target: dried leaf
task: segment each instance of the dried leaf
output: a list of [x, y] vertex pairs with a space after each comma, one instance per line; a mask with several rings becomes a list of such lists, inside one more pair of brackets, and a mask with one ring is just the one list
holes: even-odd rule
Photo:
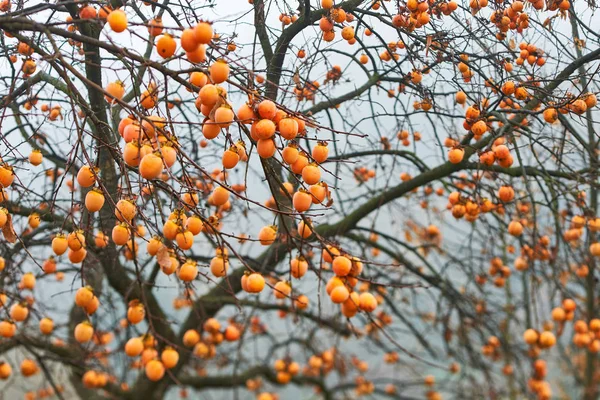
[[449, 343], [452, 339], [453, 333], [451, 329], [447, 326], [446, 325], [444, 332], [444, 339], [446, 343]]
[[157, 260], [158, 263], [161, 268], [162, 269], [166, 268], [170, 268], [171, 264], [170, 255], [168, 248], [164, 245], [162, 245], [159, 249], [156, 256]]
[[433, 39], [432, 35], [428, 35], [427, 38], [426, 47], [425, 56], [428, 56], [429, 49], [432, 43]]
[[227, 102], [224, 98], [223, 99], [220, 95], [219, 98], [217, 102], [213, 107], [210, 113], [209, 114], [209, 119], [214, 121], [215, 119], [215, 114], [217, 109], [221, 106], [228, 103]]
[[6, 240], [10, 243], [14, 243], [17, 241], [17, 237], [13, 227], [11, 214], [7, 214], [7, 220], [6, 224], [2, 227], [2, 232]]
[[296, 88], [301, 90], [303, 87], [298, 69], [297, 69], [294, 75], [293, 76], [293, 81], [296, 85]]

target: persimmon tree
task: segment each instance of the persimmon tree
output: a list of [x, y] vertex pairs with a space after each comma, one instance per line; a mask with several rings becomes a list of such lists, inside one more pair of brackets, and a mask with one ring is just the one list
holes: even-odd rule
[[594, 2], [561, 0], [511, 1], [235, 0], [2, 2], [0, 6], [1, 210], [0, 376], [6, 389], [27, 397], [153, 399], [170, 397], [275, 398], [507, 398], [598, 397], [600, 336], [596, 260], [599, 255], [597, 98], [600, 48]]

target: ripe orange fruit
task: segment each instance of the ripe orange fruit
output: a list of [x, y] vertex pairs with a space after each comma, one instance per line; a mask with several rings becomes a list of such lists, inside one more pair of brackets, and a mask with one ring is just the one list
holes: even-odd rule
[[276, 152], [276, 148], [275, 143], [273, 139], [259, 139], [257, 143], [257, 152], [261, 158], [267, 159], [273, 157]]
[[43, 160], [43, 155], [40, 150], [36, 149], [33, 149], [29, 155], [28, 159], [30, 163], [34, 166], [37, 166], [41, 164]]
[[293, 205], [295, 210], [299, 212], [304, 212], [309, 210], [312, 203], [312, 195], [303, 189], [301, 189], [294, 194], [292, 199]]
[[131, 236], [130, 233], [128, 223], [122, 222], [114, 227], [112, 231], [111, 237], [116, 246], [122, 246], [126, 244], [129, 240]]
[[195, 236], [188, 230], [184, 231], [180, 231], [176, 236], [176, 240], [178, 247], [182, 249], [183, 250], [188, 250], [192, 247], [194, 240], [193, 236]]
[[177, 234], [180, 227], [175, 221], [168, 219], [163, 226], [163, 234], [167, 240], [175, 240]]
[[523, 228], [522, 224], [518, 221], [511, 221], [508, 226], [508, 232], [513, 236], [521, 236], [522, 232], [523, 232]]
[[151, 153], [144, 155], [140, 162], [139, 167], [140, 174], [144, 179], [151, 180], [157, 179], [161, 174], [164, 168], [163, 160], [160, 156], [155, 153]]
[[268, 119], [262, 119], [252, 125], [254, 129], [257, 139], [268, 139], [272, 137], [275, 133], [276, 127], [274, 122]]
[[284, 281], [280, 281], [275, 284], [274, 289], [274, 296], [278, 299], [283, 299], [287, 297], [291, 294], [292, 289], [290, 285], [286, 282]]
[[230, 194], [228, 190], [221, 186], [217, 186], [213, 191], [210, 196], [211, 201], [212, 199], [212, 204], [213, 204], [218, 207], [223, 205], [229, 200], [229, 196]]
[[226, 169], [231, 169], [235, 167], [238, 163], [240, 159], [237, 146], [232, 146], [232, 147], [223, 153], [222, 160], [223, 167]]
[[464, 155], [464, 149], [460, 148], [452, 148], [448, 153], [448, 158], [451, 163], [456, 164], [462, 162]]
[[148, 241], [147, 246], [147, 251], [149, 255], [154, 256], [157, 254], [162, 245], [162, 242], [160, 238], [161, 237], [155, 236]]
[[182, 265], [178, 271], [178, 278], [185, 282], [190, 282], [194, 280], [197, 276], [198, 275], [198, 271], [196, 263], [192, 261], [188, 261]]
[[[139, 142], [143, 140], [145, 136], [143, 130], [141, 126], [138, 122], [132, 122], [124, 126], [122, 135], [126, 143], [131, 142], [135, 140]], [[147, 98], [151, 98], [148, 95]]]
[[[84, 247], [85, 245], [85, 237], [83, 231], [79, 230], [77, 230], [70, 233], [67, 238], [67, 244], [69, 248], [70, 249], [76, 251]], [[59, 255], [58, 252], [57, 255]]]
[[10, 309], [9, 314], [11, 318], [15, 321], [19, 322], [24, 321], [27, 317], [29, 313], [29, 311], [27, 307], [19, 303], [15, 303]]
[[264, 288], [265, 284], [265, 280], [263, 276], [261, 274], [257, 273], [253, 273], [247, 276], [247, 278], [246, 287], [248, 292], [251, 293], [260, 293]]
[[290, 261], [290, 272], [293, 277], [297, 279], [299, 279], [303, 277], [306, 273], [308, 269], [308, 262], [302, 257], [296, 257]]
[[105, 234], [101, 231], [100, 231], [95, 235], [94, 242], [96, 247], [101, 248], [105, 248], [108, 244], [108, 238], [106, 234]]
[[305, 239], [311, 236], [313, 232], [312, 223], [307, 223], [303, 220], [299, 222], [298, 227], [298, 233], [301, 237]]
[[313, 163], [308, 165], [303, 168], [302, 173], [302, 177], [306, 184], [311, 185], [317, 184], [321, 179], [321, 173], [320, 169], [317, 165]]
[[86, 194], [85, 201], [85, 205], [87, 210], [92, 213], [99, 211], [103, 207], [105, 200], [104, 195], [100, 189], [94, 188]]
[[[77, 181], [79, 185], [86, 188], [92, 186], [96, 181], [96, 176], [100, 170], [97, 168], [93, 168], [87, 165], [83, 165], [79, 170], [77, 176]], [[6, 187], [9, 185], [4, 185], [2, 186]]]
[[229, 127], [234, 120], [235, 119], [235, 115], [232, 109], [228, 105], [223, 105], [216, 109], [214, 116], [214, 120], [220, 128], [225, 128]]
[[276, 106], [274, 102], [270, 100], [264, 100], [259, 103], [258, 108], [258, 112], [261, 118], [265, 119], [269, 119], [271, 120], [275, 118], [277, 114], [277, 110]]
[[75, 264], [80, 263], [86, 258], [87, 254], [87, 250], [85, 248], [81, 248], [78, 250], [74, 250], [70, 249], [68, 253], [68, 255], [69, 261]]
[[50, 274], [56, 272], [57, 266], [55, 258], [51, 255], [49, 258], [45, 260], [42, 266], [42, 268], [45, 274]]
[[344, 302], [349, 298], [350, 294], [348, 289], [343, 285], [334, 288], [331, 293], [330, 297], [333, 303], [339, 304]]
[[282, 152], [282, 158], [285, 163], [289, 165], [293, 164], [298, 160], [300, 153], [296, 145], [290, 144], [284, 148]]
[[10, 338], [14, 336], [16, 331], [16, 326], [13, 322], [7, 321], [1, 321], [0, 324], [0, 336], [4, 337], [5, 338]]
[[126, 127], [134, 122], [134, 119], [133, 119], [129, 117], [125, 117], [119, 122], [118, 129], [119, 134], [123, 137], [124, 135], [124, 131]]
[[174, 368], [177, 364], [179, 360], [179, 353], [174, 349], [170, 347], [166, 347], [161, 354], [161, 360], [165, 368], [169, 369]]
[[162, 34], [164, 28], [163, 27], [162, 19], [157, 17], [149, 21], [148, 26], [148, 31], [150, 35], [154, 37], [158, 36]]
[[[300, 295], [294, 302], [295, 307], [301, 310], [303, 310], [307, 308], [309, 304], [309, 300], [307, 296], [305, 295]], [[293, 375], [297, 374], [299, 371], [299, 367], [300, 366], [296, 367], [297, 363], [291, 363], [288, 368], [288, 371]], [[295, 371], [297, 372], [292, 372]]]
[[321, 204], [326, 199], [328, 190], [326, 185], [322, 182], [321, 182], [314, 185], [310, 186], [309, 191], [312, 196], [312, 200], [313, 204]]
[[308, 165], [309, 161], [307, 155], [304, 153], [300, 153], [297, 159], [294, 163], [290, 165], [291, 169], [294, 174], [301, 174], [303, 169]]
[[123, 150], [123, 157], [124, 161], [128, 166], [135, 167], [139, 166], [140, 161], [142, 156], [141, 153], [141, 149], [137, 141], [132, 141], [128, 143], [127, 142]]
[[198, 216], [193, 215], [187, 219], [185, 226], [193, 235], [197, 235], [198, 234], [202, 231], [203, 225], [204, 225], [202, 221]]
[[81, 19], [92, 19], [97, 17], [97, 12], [95, 8], [91, 5], [89, 5], [82, 7], [79, 11], [79, 15]]
[[219, 59], [210, 66], [210, 74], [212, 82], [217, 84], [225, 82], [229, 77], [230, 72], [230, 68], [228, 64], [223, 60]]
[[20, 366], [20, 370], [22, 375], [26, 377], [31, 376], [37, 373], [38, 371], [38, 366], [36, 362], [32, 360], [28, 359], [24, 359], [26, 360], [23, 360]]
[[6, 362], [2, 361], [1, 363], [0, 361], [0, 379], [5, 380], [7, 379], [11, 376], [12, 372], [12, 367]]
[[326, 17], [322, 17], [319, 22], [319, 26], [322, 32], [326, 33], [332, 31], [334, 26], [332, 21]]
[[183, 30], [180, 40], [181, 46], [186, 52], [193, 52], [199, 47], [200, 43], [196, 40], [195, 35], [194, 29], [189, 28]]
[[202, 72], [195, 71], [190, 74], [189, 82], [192, 84], [201, 88], [204, 86], [208, 83], [208, 76]]
[[25, 273], [22, 277], [21, 282], [20, 282], [23, 288], [26, 289], [33, 290], [35, 286], [36, 280], [35, 275], [32, 274], [34, 273], [28, 272], [30, 273]]
[[124, 222], [128, 222], [132, 221], [135, 216], [137, 212], [137, 209], [135, 205], [131, 200], [125, 199], [120, 199], [116, 204], [115, 211], [115, 215], [119, 221]]
[[252, 120], [256, 119], [256, 115], [251, 107], [246, 103], [243, 103], [238, 110], [237, 115], [240, 122], [245, 123], [250, 123], [253, 121]]
[[40, 223], [40, 218], [39, 214], [35, 213], [33, 213], [28, 216], [28, 223], [31, 228], [34, 229], [38, 227]]
[[144, 319], [146, 315], [144, 305], [138, 300], [132, 300], [129, 305], [127, 312], [127, 321], [133, 325], [139, 324]]
[[75, 295], [75, 304], [80, 307], [84, 307], [88, 305], [93, 300], [94, 296], [93, 292], [91, 287], [87, 286], [86, 287], [82, 287], [78, 289]]
[[261, 244], [265, 246], [274, 243], [275, 240], [277, 236], [277, 227], [272, 225], [270, 226], [266, 226], [261, 229], [258, 235], [258, 238]]
[[192, 347], [197, 344], [200, 340], [200, 336], [198, 332], [196, 330], [190, 329], [185, 332], [182, 341], [185, 347]]
[[85, 343], [91, 340], [94, 334], [94, 329], [92, 325], [87, 321], [80, 323], [75, 327], [74, 334], [75, 339], [80, 343]]
[[117, 81], [108, 83], [105, 89], [106, 95], [105, 93], [105, 98], [107, 102], [112, 104], [117, 100], [121, 100], [125, 93], [124, 83]]
[[327, 142], [319, 142], [312, 150], [312, 158], [319, 164], [324, 162], [327, 160], [329, 151], [328, 150]]
[[514, 198], [515, 197], [515, 193], [513, 188], [509, 186], [502, 186], [498, 191], [498, 196], [501, 201], [505, 203], [511, 202]]
[[220, 96], [218, 87], [212, 84], [205, 84], [199, 92], [199, 97], [202, 104], [211, 107], [215, 105], [218, 101]]
[[229, 263], [226, 257], [221, 255], [212, 258], [210, 264], [211, 273], [216, 277], [222, 277], [226, 275], [229, 267]]
[[543, 331], [539, 336], [538, 343], [541, 348], [549, 348], [553, 346], [556, 342], [556, 338], [554, 334], [552, 332], [548, 331]]
[[229, 341], [230, 342], [238, 340], [240, 336], [240, 332], [238, 328], [234, 325], [230, 325], [225, 328], [224, 336], [225, 340]]
[[332, 268], [333, 272], [338, 276], [345, 276], [349, 274], [352, 268], [352, 262], [348, 257], [344, 256], [338, 256], [333, 259]]
[[284, 118], [279, 121], [278, 126], [279, 131], [282, 137], [288, 140], [293, 140], [298, 135], [299, 129], [298, 123], [296, 119], [292, 118]]
[[148, 379], [152, 381], [158, 381], [162, 379], [165, 373], [165, 368], [162, 362], [157, 360], [150, 360], [145, 367], [145, 373]]
[[186, 52], [186, 56], [188, 60], [192, 63], [201, 63], [206, 61], [206, 46], [202, 44], [200, 44], [196, 49], [192, 51]]
[[171, 168], [175, 163], [177, 159], [177, 150], [169, 144], [165, 144], [161, 146], [160, 151], [163, 161], [167, 168]]
[[142, 339], [138, 337], [136, 337], [128, 340], [125, 345], [125, 353], [130, 357], [136, 357], [140, 355], [144, 349], [144, 345]]
[[355, 292], [352, 292], [346, 301], [342, 304], [341, 308], [342, 314], [348, 318], [350, 318], [356, 315], [359, 309], [359, 294]]
[[5, 164], [1, 166], [0, 167], [0, 185], [5, 188], [9, 187], [13, 182], [15, 177], [15, 175], [12, 167]]
[[157, 40], [156, 44], [156, 48], [158, 53], [162, 58], [166, 59], [172, 57], [175, 53], [177, 45], [175, 41], [172, 36], [168, 34], [164, 34]]
[[195, 38], [198, 43], [203, 44], [209, 44], [213, 37], [213, 31], [212, 27], [209, 23], [205, 22], [199, 22], [194, 29]]
[[219, 134], [221, 130], [220, 126], [214, 121], [207, 118], [203, 123], [202, 130], [203, 135], [206, 139], [211, 140], [217, 137]]
[[353, 27], [351, 26], [347, 26], [343, 28], [341, 34], [343, 39], [349, 41], [355, 38], [355, 32]]
[[367, 292], [364, 292], [360, 294], [359, 299], [359, 306], [361, 310], [368, 312], [373, 312], [376, 308], [378, 304], [376, 298], [371, 293]]
[[158, 99], [156, 94], [155, 91], [146, 90], [141, 94], [140, 99], [140, 104], [143, 108], [148, 109], [149, 109], [153, 108], [156, 104]]
[[600, 242], [597, 242], [590, 244], [589, 250], [592, 255], [596, 257], [599, 257], [600, 255]]
[[127, 16], [125, 12], [119, 9], [109, 12], [107, 17], [107, 21], [109, 25], [113, 31], [118, 33], [122, 32], [126, 29], [128, 25]]
[[545, 110], [544, 109], [543, 116], [545, 121], [549, 123], [553, 123], [557, 121], [558, 119], [558, 113], [556, 109], [554, 108], [549, 108]]
[[84, 308], [84, 309], [88, 315], [91, 315], [95, 313], [95, 312], [98, 308], [100, 304], [98, 298], [99, 297], [94, 296], [91, 302], [87, 304]]

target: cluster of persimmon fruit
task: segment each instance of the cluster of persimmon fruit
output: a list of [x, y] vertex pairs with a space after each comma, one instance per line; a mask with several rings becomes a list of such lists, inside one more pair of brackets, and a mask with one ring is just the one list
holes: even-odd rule
[[512, 2], [508, 7], [503, 10], [497, 10], [490, 15], [490, 20], [499, 29], [495, 37], [499, 40], [504, 40], [506, 37], [506, 33], [510, 30], [516, 31], [518, 33], [523, 33], [523, 31], [529, 27], [529, 16], [524, 9], [525, 5], [522, 1], [518, 0]]
[[[523, 340], [529, 347], [528, 356], [533, 359], [532, 374], [528, 382], [529, 389], [541, 400], [547, 400], [551, 398], [552, 394], [550, 384], [544, 380], [547, 374], [547, 366], [545, 361], [539, 358], [541, 351], [553, 347], [556, 343], [556, 335], [552, 332], [555, 328], [553, 321], [546, 321], [543, 325], [543, 329], [540, 331], [530, 328], [525, 331], [523, 335]], [[561, 307], [557, 307], [552, 310], [552, 319], [558, 323], [557, 332], [559, 336], [562, 332], [564, 327], [564, 323], [573, 319], [577, 307], [575, 301], [567, 298], [563, 300]], [[584, 321], [579, 321], [579, 329], [587, 333], [588, 326]], [[596, 319], [592, 326], [596, 329], [600, 329], [600, 321]], [[600, 340], [595, 346], [600, 348]], [[585, 328], [580, 327], [583, 324]]]
[[[329, 42], [333, 41], [335, 38], [334, 24], [336, 23], [341, 24], [354, 22], [354, 15], [347, 13], [341, 8], [336, 8], [334, 5], [334, 0], [321, 0], [321, 6], [327, 13], [319, 20], [319, 27], [322, 32], [322, 37], [324, 41]], [[349, 25], [342, 27], [341, 37], [351, 45], [356, 44], [355, 32], [355, 28]]]
[[[595, 94], [588, 92], [577, 97], [572, 94], [567, 94], [565, 104], [558, 108], [554, 102], [542, 112], [545, 122], [554, 123], [558, 120], [558, 113], [565, 114], [570, 112], [580, 115], [584, 113], [589, 109], [597, 105], [597, 98]], [[492, 130], [492, 123], [496, 123], [500, 128], [503, 123], [485, 115], [485, 110], [490, 101], [486, 99], [480, 103], [466, 107], [463, 127], [473, 135], [473, 139], [480, 140], [484, 134]], [[483, 165], [490, 166], [496, 163], [505, 169], [513, 165], [513, 158], [503, 136], [494, 140], [490, 148], [479, 152], [479, 160]], [[513, 96], [518, 100], [524, 101], [532, 97], [525, 85], [518, 84], [511, 80], [508, 80], [502, 84], [500, 91], [504, 97], [502, 107], [521, 108], [514, 102], [509, 98]], [[463, 162], [465, 154], [464, 146], [452, 138], [446, 138], [445, 146], [451, 148], [448, 152], [448, 159], [453, 165]], [[467, 99], [466, 93], [459, 91], [456, 95], [456, 103], [464, 105]], [[520, 123], [523, 127], [529, 123], [524, 119]], [[541, 104], [535, 109], [540, 110]]]
[[494, 204], [489, 198], [473, 199], [462, 196], [457, 190], [448, 196], [448, 202], [447, 207], [456, 219], [460, 219], [464, 217], [467, 221], [472, 222], [478, 219], [480, 213], [486, 213], [503, 209], [498, 204]]
[[[187, 60], [193, 63], [198, 63], [206, 61], [206, 45], [219, 36], [214, 34], [211, 24], [207, 22], [201, 21], [194, 27], [182, 30], [179, 38], [181, 47], [185, 51]], [[86, 4], [80, 8], [79, 13], [80, 20], [93, 20], [102, 23], [107, 23], [111, 30], [116, 33], [120, 33], [126, 31], [129, 26], [127, 15], [122, 9], [118, 8], [114, 9], [109, 5], [102, 5], [98, 10], [93, 4]], [[177, 48], [177, 42], [174, 35], [169, 33], [164, 32], [165, 28], [160, 17], [156, 17], [147, 22], [147, 27], [148, 31], [151, 36], [156, 38], [155, 45], [156, 51], [161, 58], [168, 59], [175, 55]], [[72, 18], [67, 16], [68, 30], [73, 31], [78, 29]], [[228, 49], [235, 50], [235, 44], [231, 43]]]
[[400, 6], [397, 14], [392, 17], [392, 23], [395, 27], [405, 29], [411, 32], [426, 25], [430, 22], [432, 14], [438, 16], [445, 15], [449, 15], [458, 8], [458, 4], [454, 0], [448, 1], [436, 2], [428, 0], [421, 1], [415, 0], [407, 0], [405, 6]]

